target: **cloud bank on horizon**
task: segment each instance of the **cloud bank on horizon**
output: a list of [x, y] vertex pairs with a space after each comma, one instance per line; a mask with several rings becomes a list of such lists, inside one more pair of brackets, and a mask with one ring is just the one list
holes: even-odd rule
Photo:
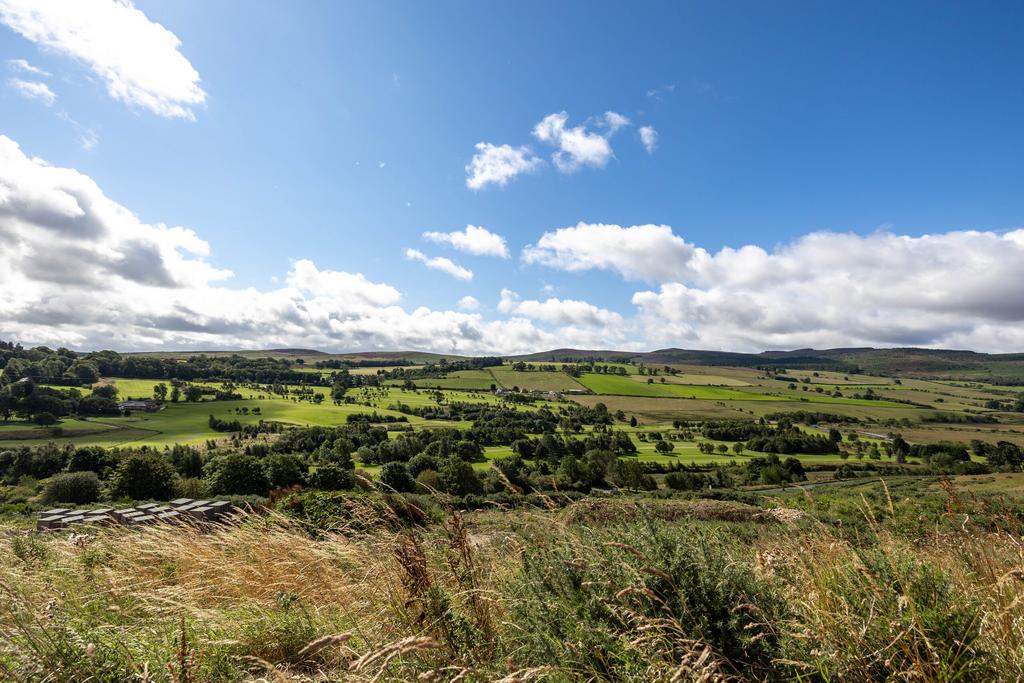
[[[752, 244], [711, 252], [688, 242], [667, 225], [580, 224], [546, 231], [521, 251], [521, 266], [570, 272], [606, 271], [638, 285], [624, 313], [570, 298], [525, 299], [508, 286], [497, 293], [488, 315], [476, 297], [463, 295], [458, 311], [403, 307], [403, 292], [366, 274], [329, 270], [304, 257], [287, 264], [282, 286], [271, 290], [231, 286], [232, 272], [214, 264], [209, 243], [189, 228], [142, 222], [130, 209], [112, 200], [88, 175], [27, 155], [13, 139], [0, 137], [0, 313], [0, 337], [34, 343], [123, 350], [308, 346], [330, 350], [416, 349], [465, 353], [520, 353], [558, 347], [645, 349], [672, 346], [743, 350], [851, 345], [916, 345], [1008, 350], [1024, 347], [1024, 231], [957, 231], [912, 237], [880, 232], [865, 236], [818, 231], [770, 250]], [[507, 240], [497, 233], [470, 225], [461, 231], [427, 233], [426, 239], [467, 253], [501, 257], [508, 255]], [[473, 274], [450, 260], [410, 249], [407, 257], [466, 281]]]

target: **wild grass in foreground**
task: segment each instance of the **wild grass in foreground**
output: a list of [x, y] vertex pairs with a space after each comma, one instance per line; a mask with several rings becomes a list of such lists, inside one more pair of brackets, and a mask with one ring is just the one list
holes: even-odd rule
[[102, 530], [89, 535], [27, 535], [12, 530], [0, 543], [0, 679], [17, 681], [236, 681], [240, 680], [679, 681], [1018, 681], [1024, 666], [1024, 553], [1018, 524], [1010, 515], [975, 526], [973, 505], [950, 492], [945, 516], [927, 534], [906, 535], [893, 516], [878, 515], [865, 500], [863, 529], [851, 536], [807, 512], [763, 510], [737, 503], [668, 501], [588, 500], [557, 512], [450, 513], [442, 523], [415, 527], [381, 515], [379, 505], [346, 527], [312, 536], [302, 524], [279, 514], [252, 516], [210, 532], [170, 526]]

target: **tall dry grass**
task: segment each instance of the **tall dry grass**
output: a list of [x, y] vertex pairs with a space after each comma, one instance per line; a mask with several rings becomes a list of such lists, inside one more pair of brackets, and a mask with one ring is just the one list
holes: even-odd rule
[[960, 500], [948, 512], [958, 523], [919, 539], [894, 534], [865, 507], [868, 535], [854, 540], [807, 515], [766, 515], [734, 506], [693, 517], [691, 507], [657, 510], [612, 501], [597, 514], [593, 504], [567, 511], [494, 513], [467, 518], [451, 510], [443, 524], [412, 528], [381, 517], [379, 505], [349, 526], [315, 534], [282, 514], [252, 515], [214, 529], [162, 526], [39, 536], [10, 532], [0, 542], [0, 680], [23, 681], [406, 681], [925, 681], [1020, 681], [1024, 663], [1024, 550], [1019, 527], [976, 528]]

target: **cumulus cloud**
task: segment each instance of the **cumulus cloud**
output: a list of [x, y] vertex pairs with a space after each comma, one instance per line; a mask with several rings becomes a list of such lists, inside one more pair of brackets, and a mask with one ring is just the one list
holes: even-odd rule
[[641, 142], [645, 149], [649, 154], [653, 153], [657, 148], [658, 132], [651, 126], [644, 126], [638, 129], [638, 132]]
[[24, 59], [19, 58], [17, 59], [11, 59], [7, 60], [8, 67], [14, 71], [36, 75], [36, 76], [49, 77], [51, 74], [44, 70], [34, 66]]
[[[603, 169], [614, 155], [609, 139], [620, 129], [631, 124], [628, 117], [613, 111], [607, 111], [602, 116], [589, 120], [583, 125], [573, 127], [568, 125], [568, 114], [564, 111], [548, 115], [533, 127], [532, 134], [538, 141], [556, 148], [551, 157], [552, 162], [558, 170], [564, 173], [572, 173], [585, 166]], [[467, 176], [466, 183], [469, 188], [478, 190], [490, 184], [503, 186], [520, 174], [536, 170], [545, 163], [527, 146], [513, 147], [507, 144], [499, 146], [484, 142], [476, 144], [477, 152], [465, 168]], [[587, 125], [592, 125], [603, 132], [587, 131]]]
[[423, 234], [424, 238], [430, 241], [450, 245], [460, 251], [480, 256], [494, 256], [508, 259], [510, 255], [505, 238], [482, 227], [467, 225], [464, 231], [442, 232], [427, 232]]
[[555, 330], [521, 316], [486, 321], [479, 313], [402, 307], [399, 290], [360, 274], [322, 268], [305, 258], [293, 262], [280, 287], [268, 290], [228, 285], [232, 273], [209, 264], [210, 246], [190, 229], [147, 223], [107, 196], [88, 176], [26, 155], [14, 141], [0, 135], [0, 269], [0, 338], [87, 349], [114, 348], [125, 350], [170, 349], [264, 348], [302, 345], [329, 350], [415, 349], [467, 354], [522, 353], [566, 343], [594, 346], [601, 333], [579, 329]]
[[174, 33], [148, 18], [128, 0], [49, 0], [43, 3], [32, 0], [0, 0], [0, 22], [39, 46], [71, 57], [83, 63], [105, 82], [109, 95], [115, 99], [166, 117], [194, 120], [192, 108], [205, 102], [206, 94], [199, 85], [199, 73], [180, 51], [181, 41]]
[[604, 124], [609, 128], [611, 133], [613, 133], [626, 126], [630, 125], [630, 119], [614, 111], [607, 111], [604, 115]]
[[455, 278], [467, 281], [473, 279], [473, 272], [444, 257], [429, 257], [422, 252], [416, 249], [409, 248], [405, 250], [405, 255], [407, 259], [421, 262], [429, 268], [441, 271], [450, 275]]
[[513, 314], [561, 326], [583, 326], [588, 327], [621, 326], [624, 321], [620, 314], [596, 306], [584, 301], [567, 299], [549, 298], [543, 301], [535, 300], [522, 300], [518, 294], [508, 289], [502, 289], [498, 306], [500, 313]]
[[515, 147], [505, 144], [498, 146], [483, 141], [474, 145], [477, 151], [465, 168], [467, 176], [466, 184], [470, 189], [479, 190], [490, 184], [504, 186], [518, 175], [536, 170], [544, 162], [534, 155], [528, 146]]
[[923, 235], [814, 233], [772, 249], [749, 245], [711, 252], [683, 240], [667, 226], [579, 225], [549, 232], [523, 254], [525, 260], [571, 271], [599, 269], [657, 283], [632, 293], [633, 312], [626, 316], [574, 298], [524, 299], [510, 289], [503, 290], [497, 308], [503, 318], [488, 320], [475, 310], [473, 297], [463, 297], [459, 311], [403, 308], [401, 291], [363, 274], [329, 269], [304, 258], [293, 261], [279, 284], [268, 290], [230, 285], [231, 272], [211, 263], [211, 246], [191, 229], [144, 221], [105, 194], [89, 176], [26, 155], [13, 140], [0, 138], [0, 338], [81, 348], [158, 349], [268, 348], [299, 345], [332, 350], [415, 349], [460, 353], [520, 353], [567, 346], [591, 348], [653, 348], [674, 346], [754, 351], [769, 348], [914, 345], [1019, 352], [1024, 343], [1024, 228], [1006, 232], [958, 231]]
[[58, 97], [45, 83], [36, 81], [29, 81], [18, 78], [9, 78], [8, 85], [26, 99], [38, 100], [47, 106], [52, 106]]
[[320, 271], [311, 260], [303, 259], [295, 262], [285, 281], [291, 286], [314, 296], [332, 298], [369, 306], [384, 306], [397, 303], [401, 297], [398, 290], [386, 284], [374, 283], [368, 280], [363, 274], [332, 271]]
[[548, 115], [534, 127], [533, 134], [540, 141], [556, 147], [557, 151], [552, 154], [552, 161], [562, 173], [572, 173], [584, 166], [599, 168], [605, 167], [613, 152], [607, 136], [594, 132], [587, 131], [585, 126], [567, 127], [568, 115], [565, 111]]
[[589, 224], [581, 222], [575, 226], [563, 228], [543, 234], [536, 244], [525, 247], [522, 256], [524, 263], [543, 265], [572, 272], [595, 269], [612, 270], [631, 280], [662, 282], [674, 280], [685, 275], [695, 248], [673, 233], [668, 225], [642, 225], [626, 227], [612, 224]]
[[478, 309], [480, 305], [479, 301], [474, 297], [470, 295], [467, 295], [459, 299], [458, 304], [459, 308], [466, 311], [474, 311]]
[[1024, 341], [1024, 268], [1024, 229], [1005, 233], [962, 231], [912, 237], [879, 232], [870, 235], [814, 233], [771, 251], [755, 246], [723, 249], [715, 254], [696, 248], [685, 271], [688, 278], [663, 283], [657, 291], [639, 291], [632, 297], [646, 324], [647, 338], [654, 343], [683, 343], [694, 340], [713, 347], [751, 349], [872, 345], [885, 346], [939, 346], [984, 349], [1019, 349]]

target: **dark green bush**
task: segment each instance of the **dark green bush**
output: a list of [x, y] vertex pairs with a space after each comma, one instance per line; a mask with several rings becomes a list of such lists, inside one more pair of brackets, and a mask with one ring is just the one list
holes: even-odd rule
[[308, 471], [308, 467], [302, 457], [292, 454], [273, 454], [263, 459], [264, 469], [271, 488], [282, 488], [298, 484], [303, 482]]
[[344, 467], [332, 462], [323, 462], [316, 466], [315, 470], [307, 475], [307, 483], [311, 488], [328, 491], [350, 490], [354, 485], [354, 469]]
[[204, 469], [211, 493], [215, 495], [245, 495], [250, 494], [264, 496], [270, 491], [270, 484], [262, 463], [257, 458], [241, 453], [232, 453], [217, 457], [207, 463]]
[[58, 473], [46, 481], [43, 492], [43, 498], [48, 504], [57, 503], [84, 504], [97, 502], [100, 498], [101, 492], [101, 483], [97, 473], [90, 471]]
[[172, 464], [161, 455], [149, 452], [133, 452], [124, 457], [118, 465], [110, 481], [110, 493], [113, 498], [129, 498], [135, 500], [170, 500], [173, 496], [177, 475]]
[[403, 493], [415, 491], [416, 482], [410, 474], [404, 463], [398, 462], [391, 462], [383, 465], [379, 475], [379, 483], [382, 489]]

